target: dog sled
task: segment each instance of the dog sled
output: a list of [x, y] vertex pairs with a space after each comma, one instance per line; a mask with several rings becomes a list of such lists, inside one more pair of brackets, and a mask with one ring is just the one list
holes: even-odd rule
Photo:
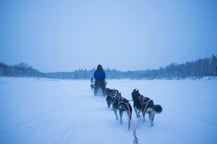
[[105, 96], [105, 94], [106, 84], [107, 84], [105, 80], [94, 80], [96, 81], [91, 80], [90, 88], [91, 86], [91, 88], [94, 92], [94, 96]]

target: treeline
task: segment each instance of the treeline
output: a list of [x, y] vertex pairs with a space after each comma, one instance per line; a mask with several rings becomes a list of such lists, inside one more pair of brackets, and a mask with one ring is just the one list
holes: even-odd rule
[[[151, 70], [129, 71], [125, 71], [125, 72], [113, 69], [113, 70], [109, 69], [105, 69], [106, 75], [107, 75], [107, 79], [181, 79], [190, 78], [195, 79], [204, 77], [209, 76], [217, 76], [217, 58], [215, 55], [211, 55], [213, 56], [207, 58], [201, 59], [191, 62], [187, 62], [183, 64], [177, 64], [173, 63], [163, 68], [159, 68], [158, 70]], [[42, 77], [46, 78], [65, 79], [90, 79], [94, 73], [95, 69], [88, 70], [84, 69], [81, 69], [70, 72], [62, 72], [44, 73], [40, 72], [37, 70], [26, 64], [22, 63], [18, 65], [13, 66], [9, 66], [5, 64], [1, 63], [0, 64], [0, 76], [13, 77]]]
[[10, 66], [3, 63], [0, 63], [0, 76], [11, 77], [44, 77], [45, 75], [44, 73], [40, 72], [39, 71], [24, 63], [20, 63], [20, 64], [14, 66]]

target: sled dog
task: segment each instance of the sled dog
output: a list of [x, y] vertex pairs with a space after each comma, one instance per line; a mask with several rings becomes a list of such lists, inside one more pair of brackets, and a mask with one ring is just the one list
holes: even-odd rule
[[132, 116], [132, 108], [129, 102], [129, 100], [125, 99], [127, 98], [122, 97], [120, 92], [118, 92], [114, 98], [113, 104], [113, 108], [116, 118], [117, 121], [118, 119], [117, 111], [119, 110], [120, 123], [122, 124], [123, 113], [125, 112], [127, 113], [128, 121], [128, 129], [130, 129], [130, 124]]
[[149, 99], [151, 98], [145, 97], [138, 92], [140, 91], [136, 89], [135, 88], [132, 92], [133, 105], [135, 113], [136, 113], [137, 118], [141, 117], [140, 116], [140, 112], [145, 120], [145, 114], [148, 113], [149, 118], [151, 125], [152, 126], [153, 126], [153, 122], [155, 117], [155, 113], [161, 113], [162, 111], [162, 106], [158, 104], [154, 104], [153, 100]]
[[112, 104], [116, 95], [118, 94], [118, 90], [114, 89], [106, 88], [105, 90], [106, 96], [106, 100], [108, 108], [110, 108], [110, 107]]

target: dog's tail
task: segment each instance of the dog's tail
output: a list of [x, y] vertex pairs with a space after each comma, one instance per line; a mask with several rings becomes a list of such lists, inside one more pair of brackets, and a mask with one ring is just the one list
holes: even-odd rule
[[154, 107], [154, 111], [157, 113], [161, 113], [163, 110], [162, 106], [158, 104], [157, 103]]

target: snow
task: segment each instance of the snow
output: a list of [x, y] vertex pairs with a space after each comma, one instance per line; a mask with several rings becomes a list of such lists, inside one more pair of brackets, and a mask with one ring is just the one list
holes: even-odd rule
[[[126, 116], [124, 116], [122, 125], [116, 120], [113, 111], [107, 107], [105, 98], [97, 96], [93, 96], [93, 93], [89, 86], [91, 81], [85, 80], [60, 80], [25, 78], [0, 78], [0, 144], [87, 144], [133, 144], [133, 133], [127, 129], [127, 121]], [[118, 89], [124, 97], [131, 99], [131, 93], [134, 88], [140, 89], [140, 93], [153, 99], [156, 104], [162, 105], [164, 111], [160, 114], [156, 114], [154, 125], [152, 128], [148, 120], [140, 122], [137, 131], [137, 136], [140, 144], [157, 144], [161, 143], [166, 144], [213, 144], [217, 143], [217, 139], [216, 135], [217, 131], [217, 97], [216, 92], [217, 80], [202, 79], [200, 80], [108, 80], [108, 87]], [[139, 121], [135, 116], [134, 110], [133, 113], [133, 121], [136, 125]]]

